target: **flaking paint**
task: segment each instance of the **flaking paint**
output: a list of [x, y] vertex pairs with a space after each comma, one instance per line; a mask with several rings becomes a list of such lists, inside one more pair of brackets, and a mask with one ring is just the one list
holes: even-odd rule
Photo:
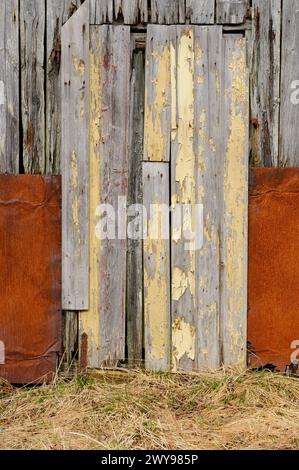
[[144, 303], [145, 313], [146, 333], [149, 339], [148, 341], [151, 345], [150, 351], [146, 351], [146, 361], [151, 369], [154, 364], [160, 361], [164, 361], [168, 354], [169, 346], [168, 330], [169, 326], [169, 290], [167, 270], [168, 268], [168, 259], [167, 241], [162, 239], [162, 215], [160, 211], [158, 214], [158, 239], [151, 239], [151, 229], [152, 221], [148, 220], [148, 236], [144, 243], [144, 249], [145, 257], [153, 259], [154, 268], [152, 272], [145, 268], [144, 273]]
[[[152, 61], [156, 63], [157, 68], [157, 72], [156, 76], [152, 78], [152, 86], [150, 92], [148, 86], [146, 86], [145, 95], [145, 124], [144, 139], [146, 151], [145, 158], [150, 161], [165, 161], [169, 159], [169, 154], [168, 150], [169, 144], [169, 119], [170, 97], [170, 45], [168, 43], [159, 50], [152, 52]], [[148, 61], [145, 67], [150, 67]]]
[[[174, 132], [174, 117], [173, 121], [173, 145], [176, 150], [175, 173], [175, 193], [172, 197], [174, 204], [183, 204], [194, 205], [196, 201], [196, 189], [195, 180], [196, 166], [195, 155], [193, 146], [194, 130], [194, 38], [193, 28], [184, 31], [177, 40], [176, 57], [176, 77], [173, 72], [172, 82], [173, 97], [177, 122], [177, 128]], [[177, 317], [172, 326], [173, 368], [179, 370], [181, 359], [185, 357], [195, 361], [195, 328], [193, 324], [196, 311], [195, 298], [195, 252], [191, 251], [186, 254], [183, 240], [179, 240], [176, 244], [176, 253], [181, 253], [178, 259], [174, 258], [172, 274], [172, 299]], [[183, 220], [183, 230], [195, 232], [195, 212], [193, 211], [191, 222], [189, 216]], [[176, 264], [184, 257], [189, 260], [184, 267]], [[186, 312], [186, 302], [192, 305]], [[172, 236], [174, 240], [177, 233], [173, 232]]]
[[89, 237], [90, 255], [90, 280], [89, 311], [80, 313], [80, 331], [88, 335], [88, 363], [90, 367], [97, 367], [98, 363], [98, 357], [100, 346], [100, 293], [99, 272], [100, 250], [100, 241], [96, 235], [95, 229], [97, 221], [96, 210], [100, 202], [100, 147], [101, 139], [100, 121], [102, 113], [102, 94], [101, 71], [101, 58], [103, 55], [99, 44], [96, 49], [90, 49], [90, 205], [89, 209], [90, 231]]
[[173, 371], [179, 370], [180, 366], [180, 362], [183, 357], [186, 356], [193, 361], [195, 360], [195, 346], [196, 334], [195, 327], [189, 324], [185, 321], [183, 317], [179, 317], [173, 322], [172, 329], [173, 358]]
[[226, 223], [225, 232], [225, 285], [226, 293], [225, 306], [227, 310], [226, 318], [224, 327], [226, 332], [225, 336], [231, 339], [225, 344], [226, 358], [230, 357], [230, 363], [245, 365], [245, 352], [246, 348], [244, 327], [246, 306], [247, 272], [244, 268], [245, 264], [247, 233], [247, 199], [246, 195], [247, 181], [247, 168], [246, 164], [247, 152], [247, 132], [246, 115], [248, 104], [248, 93], [245, 48], [245, 39], [239, 39], [235, 44], [229, 66], [231, 73], [231, 90], [225, 90], [226, 95], [231, 97], [230, 124], [229, 140], [227, 144], [224, 180], [224, 206]]

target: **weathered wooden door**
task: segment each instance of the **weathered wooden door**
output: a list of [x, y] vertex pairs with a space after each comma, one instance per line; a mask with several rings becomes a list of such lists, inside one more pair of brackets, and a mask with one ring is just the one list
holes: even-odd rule
[[[144, 360], [147, 369], [168, 370], [214, 369], [222, 364], [246, 366], [247, 284], [247, 201], [249, 92], [245, 37], [241, 34], [225, 34], [221, 26], [182, 26], [148, 25], [146, 35], [132, 34], [128, 25], [89, 25], [88, 2], [64, 25], [62, 34], [63, 90], [63, 225], [63, 308], [70, 310], [80, 310], [80, 335], [87, 336], [87, 365], [94, 367], [116, 364], [129, 358], [131, 364]], [[162, 219], [160, 215], [158, 237], [151, 237], [152, 216], [142, 221], [149, 235], [143, 240], [131, 240], [128, 234], [132, 214], [126, 211], [127, 202], [145, 206], [160, 205], [170, 207], [167, 236], [161, 236]], [[115, 214], [107, 216], [110, 223], [116, 214], [114, 229], [115, 237], [103, 240], [99, 236], [103, 215], [100, 210], [101, 204], [111, 205]], [[200, 247], [187, 250], [184, 234], [199, 229]], [[196, 228], [193, 207], [200, 207], [202, 219]], [[180, 219], [176, 216], [181, 209], [185, 215]]]

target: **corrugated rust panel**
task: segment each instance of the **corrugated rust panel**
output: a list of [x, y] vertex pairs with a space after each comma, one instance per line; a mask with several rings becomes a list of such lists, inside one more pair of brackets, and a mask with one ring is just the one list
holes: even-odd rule
[[250, 366], [257, 367], [273, 365], [276, 370], [285, 371], [292, 361], [291, 356], [294, 351], [294, 341], [299, 340], [299, 168], [293, 168], [289, 169], [267, 168], [261, 169], [252, 169], [250, 180], [249, 251], [249, 301], [248, 336], [250, 351]]
[[61, 177], [46, 177], [27, 175], [10, 176], [0, 175], [0, 338], [0, 342], [4, 351], [0, 358], [0, 375], [13, 383], [25, 383], [51, 381], [56, 370], [57, 356], [60, 350], [61, 340], [61, 206]]

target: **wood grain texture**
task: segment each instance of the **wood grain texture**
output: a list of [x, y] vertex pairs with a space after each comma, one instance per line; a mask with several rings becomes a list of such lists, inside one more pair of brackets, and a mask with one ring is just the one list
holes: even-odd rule
[[[168, 371], [170, 366], [170, 254], [168, 209], [169, 205], [169, 167], [168, 163], [146, 162], [143, 165], [143, 199], [147, 214], [147, 236], [144, 241], [144, 302], [145, 354], [145, 365], [148, 370], [161, 371]], [[166, 217], [162, 209], [166, 210]]]
[[216, 0], [216, 13], [217, 23], [222, 24], [240, 24], [245, 22], [246, 17], [250, 4], [249, 0]]
[[113, 23], [114, 17], [114, 5], [113, 0], [90, 0], [90, 24], [96, 24]]
[[223, 163], [222, 152], [222, 143], [220, 137], [220, 103], [221, 99], [220, 90], [220, 82], [222, 66], [222, 27], [207, 27], [194, 27], [195, 39], [194, 112], [194, 141], [196, 152], [196, 203], [203, 206], [203, 238], [203, 247], [196, 252], [196, 269], [195, 274], [196, 284], [197, 330], [196, 369], [214, 369], [220, 366], [220, 337], [219, 333], [220, 313], [220, 225], [221, 218], [220, 201], [221, 167]]
[[170, 67], [170, 29], [168, 26], [152, 25], [148, 25], [147, 34], [146, 57], [145, 86], [145, 115], [144, 138], [144, 160], [155, 161], [169, 161], [170, 153], [170, 130], [171, 108], [170, 100], [171, 96]]
[[171, 64], [172, 98], [171, 186], [172, 216], [172, 254], [171, 258], [172, 284], [172, 361], [174, 370], [189, 370], [195, 368], [196, 350], [196, 339], [197, 315], [195, 274], [196, 270], [196, 255], [195, 250], [186, 248], [185, 235], [195, 229], [194, 218], [190, 210], [196, 203], [196, 159], [194, 141], [195, 127], [194, 104], [195, 100], [194, 93], [194, 65], [195, 61], [194, 44], [194, 28], [190, 26], [172, 26]]
[[21, 56], [21, 76], [22, 110], [23, 148], [23, 164], [25, 173], [41, 174], [45, 174], [46, 170], [45, 157], [45, 58], [45, 51], [44, 47], [45, 33], [45, 19], [46, 11], [45, 0], [22, 0], [20, 3], [20, 34]]
[[125, 357], [126, 251], [126, 201], [128, 193], [128, 155], [130, 107], [130, 28], [126, 26], [104, 26], [91, 27], [90, 76], [90, 183], [90, 310], [80, 314], [80, 336], [85, 332], [88, 336], [88, 363], [89, 367], [114, 366]]
[[[144, 100], [145, 72], [145, 51], [136, 48], [136, 40], [133, 36], [132, 41], [131, 99], [130, 114], [130, 135], [129, 168], [128, 207], [143, 204], [142, 178], [143, 143], [144, 121]], [[142, 360], [143, 336], [143, 264], [142, 239], [137, 236], [132, 238], [128, 238], [127, 245], [127, 286], [126, 305], [127, 327], [127, 342], [128, 360], [130, 366], [140, 365]], [[132, 214], [128, 213], [128, 222], [133, 224], [136, 219], [136, 214], [133, 209]], [[140, 222], [135, 230], [140, 229]]]
[[83, 310], [88, 308], [89, 300], [88, 280], [89, 276], [88, 221], [88, 183], [89, 165], [88, 160], [89, 136], [89, 5], [87, 1], [69, 20], [62, 29], [62, 133], [62, 270], [62, 309], [67, 310]]
[[280, 63], [281, 21], [281, 0], [271, 0], [267, 2], [260, 0], [253, 0], [253, 24], [252, 47], [252, 60], [250, 78], [251, 100], [251, 164], [254, 166], [278, 166], [279, 156], [279, 140], [280, 88]]
[[189, 19], [192, 24], [214, 24], [215, 18], [215, 2], [210, 0], [186, 0], [186, 19]]
[[47, 60], [46, 67], [46, 149], [45, 162], [46, 168], [45, 170], [47, 174], [60, 174], [61, 168], [60, 166], [61, 162], [61, 30], [62, 26], [81, 5], [81, 0], [47, 0], [46, 37], [46, 56]]
[[185, 21], [185, 4], [184, 0], [151, 0], [151, 23], [165, 24], [169, 24], [184, 23]]
[[1, 137], [0, 142], [0, 173], [18, 173], [19, 169], [19, 134], [20, 132], [19, 99], [19, 15], [18, 0], [12, 0], [3, 2], [0, 20], [0, 133]]
[[78, 340], [78, 313], [73, 311], [64, 311], [62, 314], [62, 333], [63, 331], [62, 340], [62, 350], [63, 354], [62, 361], [65, 371], [73, 370], [75, 367], [78, 355], [78, 347], [79, 349]]
[[281, 82], [281, 97], [280, 120], [280, 148], [279, 165], [284, 167], [293, 166], [298, 166], [299, 162], [299, 136], [298, 132], [299, 108], [299, 75], [298, 71], [299, 51], [299, 0], [283, 0], [282, 21]]
[[235, 34], [224, 36], [223, 41], [223, 62], [221, 83], [222, 109], [222, 144], [225, 151], [225, 156], [223, 164], [223, 183], [222, 194], [223, 198], [221, 240], [221, 262], [222, 266], [221, 281], [221, 325], [222, 359], [224, 365], [234, 365], [246, 368], [247, 314], [247, 264], [248, 198], [248, 130], [249, 90], [248, 73], [246, 63], [246, 39]]

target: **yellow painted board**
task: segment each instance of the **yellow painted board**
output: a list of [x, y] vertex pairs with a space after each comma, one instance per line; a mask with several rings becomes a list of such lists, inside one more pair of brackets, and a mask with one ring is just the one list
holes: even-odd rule
[[167, 371], [170, 367], [170, 257], [169, 234], [169, 167], [168, 163], [143, 162], [143, 183], [144, 205], [146, 212], [146, 227], [143, 251], [144, 267], [144, 318], [145, 340], [145, 364], [147, 369], [155, 371]]
[[[90, 195], [89, 217], [90, 221], [90, 309], [80, 314], [80, 334], [86, 333], [88, 337], [88, 367], [114, 366], [125, 357], [125, 307], [126, 285], [126, 225], [123, 198], [127, 198], [128, 178], [129, 103], [130, 87], [130, 28], [125, 26], [91, 26], [90, 55]], [[120, 227], [123, 220], [125, 229]]]
[[194, 232], [195, 228], [194, 211], [190, 214], [188, 207], [194, 207], [196, 200], [196, 157], [194, 145], [194, 130], [195, 126], [194, 115], [194, 64], [195, 60], [194, 45], [194, 28], [190, 26], [173, 26], [172, 30], [171, 47], [171, 88], [172, 92], [171, 135], [171, 185], [172, 219], [172, 254], [171, 261], [172, 283], [172, 366], [174, 370], [189, 370], [195, 368], [196, 350], [196, 318], [197, 314], [196, 297], [196, 281], [195, 277], [196, 263], [195, 250], [186, 250], [186, 241], [183, 233]]
[[223, 215], [221, 235], [221, 261], [222, 265], [221, 282], [221, 325], [222, 359], [224, 365], [246, 367], [247, 331], [247, 251], [248, 229], [248, 136], [249, 94], [248, 73], [246, 61], [246, 38], [236, 35], [229, 35], [223, 37], [223, 57], [224, 61], [221, 88], [222, 104], [222, 133], [223, 147], [225, 152], [223, 168], [223, 186], [222, 190], [223, 204]]
[[149, 25], [147, 31], [146, 55], [145, 76], [145, 105], [144, 140], [144, 161], [150, 161], [165, 162], [169, 161], [170, 155], [170, 124], [171, 112], [170, 99], [171, 95], [170, 90], [170, 28], [167, 26], [153, 25]]

